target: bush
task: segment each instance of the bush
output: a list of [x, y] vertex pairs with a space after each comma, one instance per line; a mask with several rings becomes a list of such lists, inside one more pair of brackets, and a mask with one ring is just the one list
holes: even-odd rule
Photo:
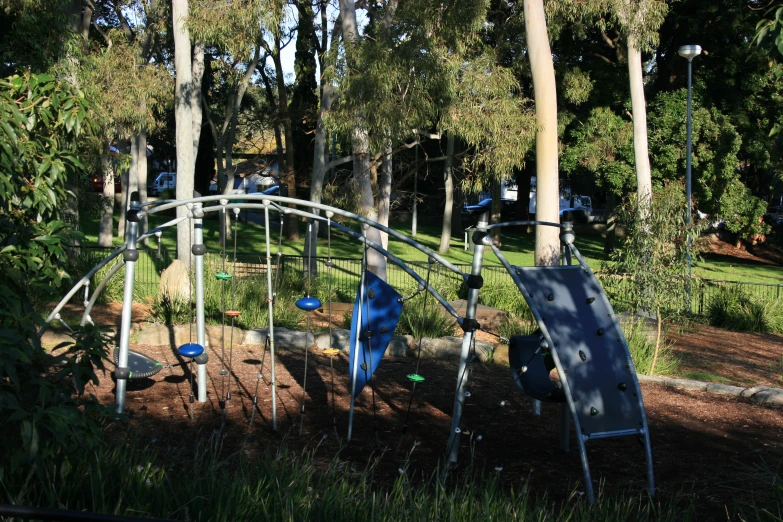
[[[655, 356], [655, 334], [651, 326], [639, 319], [621, 322], [621, 326], [629, 348], [636, 370], [638, 374], [648, 374]], [[662, 339], [655, 367], [655, 373], [661, 375], [670, 375], [674, 374], [679, 364], [679, 360], [675, 357], [671, 348], [672, 344]]]
[[402, 311], [395, 334], [400, 335], [411, 335], [416, 338], [436, 338], [454, 335], [457, 327], [455, 319], [444, 311], [432, 296], [427, 296], [426, 309], [423, 305], [424, 293], [418, 295], [403, 305]]
[[735, 331], [747, 331], [759, 333], [783, 333], [783, 304], [778, 300], [757, 296], [750, 296], [738, 290], [729, 288], [722, 288], [717, 295], [708, 305], [708, 317], [710, 325]]

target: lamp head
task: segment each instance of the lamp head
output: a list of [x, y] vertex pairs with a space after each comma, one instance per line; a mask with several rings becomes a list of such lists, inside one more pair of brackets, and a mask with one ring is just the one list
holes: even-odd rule
[[702, 48], [698, 45], [685, 45], [678, 48], [678, 54], [689, 61], [692, 61], [693, 58], [697, 56], [702, 53]]

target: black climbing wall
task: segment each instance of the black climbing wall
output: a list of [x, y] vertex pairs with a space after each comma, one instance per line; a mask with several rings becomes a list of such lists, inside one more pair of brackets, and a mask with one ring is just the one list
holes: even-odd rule
[[592, 274], [578, 266], [556, 267], [518, 267], [516, 271], [535, 306], [539, 311], [546, 329], [549, 333], [569, 386], [582, 432], [588, 436], [601, 433], [643, 428], [644, 423], [641, 396], [630, 354], [611, 307], [599, 283]]

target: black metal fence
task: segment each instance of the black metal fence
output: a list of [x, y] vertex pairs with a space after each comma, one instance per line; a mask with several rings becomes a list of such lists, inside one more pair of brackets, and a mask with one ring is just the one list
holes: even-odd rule
[[[707, 313], [710, 303], [723, 291], [741, 292], [751, 298], [777, 300], [783, 298], [783, 284], [770, 284], [704, 279], [693, 279], [691, 312], [701, 315]], [[136, 297], [157, 296], [160, 274], [171, 262], [174, 256], [165, 249], [140, 248], [140, 258], [136, 265], [135, 293]], [[427, 280], [429, 270], [430, 284], [441, 292], [448, 300], [464, 294], [462, 283], [456, 274], [436, 262], [428, 267], [427, 261], [413, 261], [405, 263], [423, 279]], [[356, 292], [362, 269], [362, 260], [358, 258], [334, 258], [331, 273], [332, 287], [337, 297], [351, 302]], [[265, 275], [267, 268], [265, 255], [257, 253], [237, 253], [235, 271], [238, 277], [249, 277]], [[482, 272], [485, 286], [491, 287], [493, 291], [516, 291], [513, 281], [502, 266], [484, 266]], [[387, 281], [404, 295], [414, 292], [418, 284], [399, 267], [390, 263], [387, 268]], [[85, 247], [79, 265], [84, 268], [82, 274], [112, 252], [113, 248]], [[282, 255], [280, 259], [281, 274], [299, 274], [303, 272], [307, 257], [299, 255]], [[622, 284], [632, 284], [630, 278], [622, 280], [607, 280], [599, 274], [599, 278], [617, 300], [616, 306], [622, 307]], [[318, 274], [325, 277], [328, 272], [326, 257], [316, 257], [312, 261]], [[217, 254], [208, 253], [207, 257], [208, 265], [213, 267], [224, 260]], [[458, 268], [467, 274], [470, 270], [470, 264], [456, 264]], [[225, 259], [227, 266], [234, 265], [233, 255]], [[273, 255], [271, 259], [272, 269], [276, 269], [277, 258]], [[120, 282], [125, 278], [122, 271], [115, 276]], [[116, 288], [121, 289], [121, 284], [115, 284]]]

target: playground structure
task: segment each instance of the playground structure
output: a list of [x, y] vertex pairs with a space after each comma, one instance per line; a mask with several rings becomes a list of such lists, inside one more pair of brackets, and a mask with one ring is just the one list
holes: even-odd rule
[[[207, 401], [206, 346], [204, 303], [204, 264], [203, 217], [210, 212], [239, 215], [240, 210], [262, 210], [264, 214], [268, 315], [266, 346], [270, 357], [271, 380], [272, 427], [276, 430], [275, 334], [274, 330], [275, 290], [273, 279], [270, 222], [270, 210], [284, 214], [326, 224], [331, 261], [331, 230], [337, 230], [357, 240], [363, 247], [363, 267], [355, 304], [351, 330], [349, 363], [351, 387], [347, 440], [352, 440], [354, 401], [366, 384], [370, 384], [397, 324], [405, 298], [367, 269], [367, 253], [372, 249], [402, 269], [458, 322], [463, 332], [447, 452], [448, 465], [452, 468], [458, 464], [462, 417], [468, 396], [467, 388], [476, 332], [481, 329], [476, 315], [485, 247], [492, 249], [524, 297], [540, 329], [536, 335], [510, 338], [509, 356], [513, 380], [535, 401], [561, 403], [561, 446], [566, 452], [573, 424], [589, 502], [594, 498], [586, 447], [588, 440], [632, 435], [642, 440], [646, 458], [648, 491], [654, 493], [651, 445], [641, 391], [626, 341], [611, 306], [599, 282], [575, 246], [571, 223], [515, 222], [488, 225], [487, 213], [481, 216], [472, 238], [474, 249], [471, 271], [467, 274], [435, 252], [400, 233], [361, 216], [329, 206], [296, 199], [269, 195], [199, 196], [183, 201], [160, 201], [141, 206], [135, 193], [128, 212], [125, 242], [78, 281], [47, 318], [47, 323], [61, 319], [60, 310], [83, 288], [85, 307], [80, 324], [91, 322], [90, 312], [106, 283], [124, 266], [125, 270], [122, 319], [115, 355], [116, 410], [123, 413], [128, 379], [150, 377], [164, 367], [152, 359], [129, 349], [135, 264], [139, 257], [138, 242], [187, 220], [192, 222], [192, 261], [193, 269], [195, 338], [176, 349], [185, 364], [197, 364], [196, 383], [192, 371], [190, 404]], [[562, 262], [560, 266], [512, 267], [488, 235], [491, 228], [517, 225], [551, 226], [561, 228]], [[370, 227], [382, 231], [426, 254], [430, 260], [455, 273], [468, 288], [467, 306], [462, 317], [429, 283], [429, 271], [426, 280], [368, 237]], [[189, 212], [139, 236], [140, 217], [183, 206]], [[324, 304], [311, 295], [308, 281], [307, 294], [295, 304], [308, 314]], [[89, 294], [90, 279], [102, 268], [122, 254], [121, 262], [114, 265]], [[361, 233], [332, 221], [335, 214], [361, 223]], [[233, 321], [241, 312], [227, 307], [224, 293], [222, 313]], [[421, 376], [416, 373], [407, 376], [411, 382], [411, 402]], [[224, 284], [235, 284], [225, 269], [215, 275]], [[220, 408], [227, 408], [230, 402], [230, 383], [227, 393], [221, 393]], [[557, 369], [558, 383], [549, 378], [552, 369]], [[323, 353], [331, 358], [338, 352], [330, 349]], [[230, 368], [219, 371], [224, 380]], [[305, 405], [303, 385], [302, 415]]]

